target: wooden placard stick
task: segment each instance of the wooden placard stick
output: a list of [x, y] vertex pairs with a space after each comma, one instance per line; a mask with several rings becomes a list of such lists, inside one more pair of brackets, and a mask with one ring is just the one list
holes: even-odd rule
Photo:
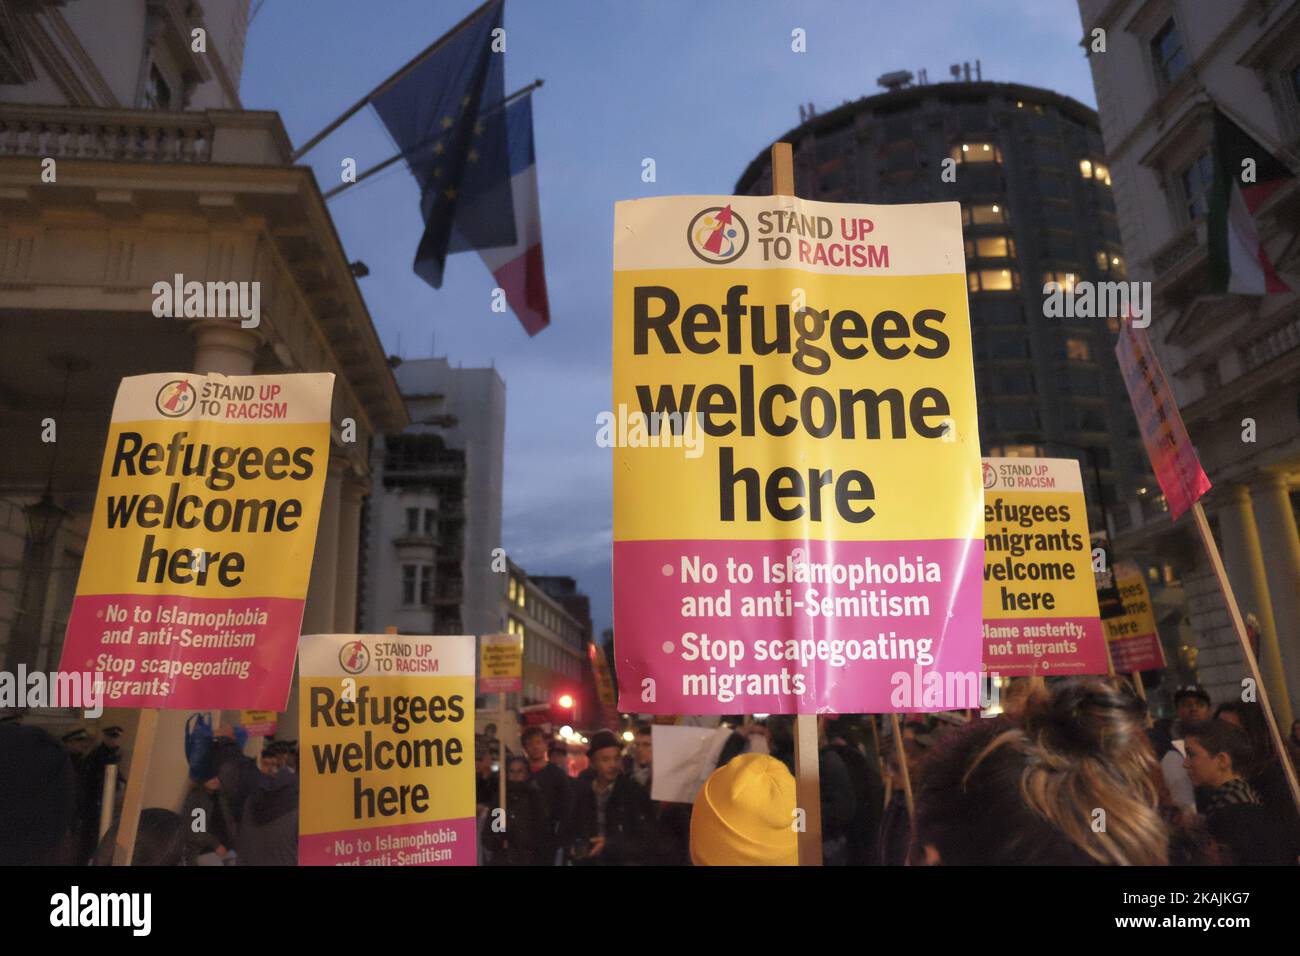
[[[819, 739], [816, 715], [797, 714], [795, 720], [795, 753], [796, 807], [804, 812], [804, 826], [798, 835], [799, 866], [821, 866], [823, 860], [819, 764]], [[795, 193], [792, 147], [790, 143], [779, 142], [772, 145], [771, 156], [773, 194], [793, 197]]]
[[119, 822], [112, 860], [112, 866], [131, 866], [139, 824], [145, 785], [154, 749], [159, 713], [158, 708], [143, 708], [140, 713], [132, 752], [130, 777], [128, 778], [122, 813]]
[[901, 724], [897, 713], [891, 713], [890, 717], [896, 752], [910, 825], [915, 826], [915, 808], [914, 797], [910, 777], [910, 772], [902, 735]]

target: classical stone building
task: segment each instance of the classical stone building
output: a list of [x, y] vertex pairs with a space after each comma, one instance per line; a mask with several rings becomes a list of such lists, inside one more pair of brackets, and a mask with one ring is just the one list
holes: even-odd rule
[[[1252, 296], [1213, 292], [1207, 232], [1216, 110], [1222, 113], [1293, 171], [1300, 167], [1300, 2], [1181, 3], [1174, 0], [1079, 0], [1084, 45], [1091, 66], [1130, 278], [1152, 283], [1154, 315], [1149, 331], [1214, 490], [1203, 500], [1243, 614], [1254, 613], [1261, 624], [1261, 666], [1277, 715], [1288, 726], [1300, 694], [1300, 540], [1297, 536], [1297, 483], [1300, 479], [1300, 307], [1293, 293]], [[1196, 636], [1195, 667], [1217, 702], [1240, 696], [1245, 667], [1224, 604], [1188, 516], [1171, 525], [1167, 514], [1135, 513], [1118, 543], [1160, 550], [1185, 582], [1190, 622]], [[1260, 239], [1276, 268], [1293, 289], [1300, 287], [1300, 180], [1291, 177], [1257, 212]]]
[[[370, 488], [369, 448], [373, 433], [404, 428], [408, 415], [312, 171], [290, 161], [291, 147], [277, 113], [243, 111], [238, 94], [247, 0], [208, 0], [203, 4], [158, 0], [116, 5], [112, 18], [98, 4], [27, 1], [0, 6], [0, 400], [0, 646], [4, 662], [53, 669], [57, 663], [85, 540], [114, 394], [121, 377], [166, 369], [235, 374], [322, 371], [335, 372], [331, 456], [303, 626], [304, 633], [354, 631], [361, 500]], [[260, 282], [261, 324], [243, 329], [237, 320], [186, 321], [154, 317], [152, 285], [180, 273], [188, 280]], [[144, 805], [179, 807], [186, 783], [181, 731], [185, 713], [163, 713]], [[130, 750], [136, 711], [106, 711], [101, 721], [125, 725]], [[292, 697], [280, 735], [296, 738], [296, 706]], [[55, 422], [57, 441], [42, 441], [49, 419]], [[204, 31], [205, 51], [193, 52], [195, 31]], [[49, 713], [32, 718], [55, 723], [72, 715]]]

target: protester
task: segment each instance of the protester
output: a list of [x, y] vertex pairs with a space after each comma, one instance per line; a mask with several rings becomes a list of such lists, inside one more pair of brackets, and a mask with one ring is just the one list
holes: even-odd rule
[[548, 746], [547, 756], [551, 764], [556, 767], [564, 773], [567, 778], [569, 775], [569, 768], [568, 751], [565, 744], [556, 740], [552, 740]]
[[[820, 747], [819, 752], [823, 862], [829, 866], [847, 865], [848, 829], [854, 817], [856, 804], [848, 771], [839, 755], [827, 747]], [[772, 756], [784, 763], [790, 772], [794, 774], [794, 718], [784, 715], [777, 715], [768, 720]]]
[[1257, 793], [1243, 775], [1253, 761], [1250, 737], [1239, 727], [1220, 718], [1187, 725], [1185, 732], [1187, 751], [1186, 765], [1194, 784], [1207, 788], [1208, 796], [1202, 808], [1209, 831], [1225, 852], [1225, 862], [1240, 865], [1295, 864], [1294, 850], [1288, 839], [1279, 839], [1280, 833], [1274, 818], [1264, 807]]
[[631, 751], [625, 759], [624, 772], [633, 780], [649, 791], [652, 783], [653, 757], [653, 738], [651, 725], [643, 722], [638, 724], [635, 729]]
[[575, 865], [638, 865], [650, 862], [655, 845], [655, 831], [649, 798], [644, 788], [621, 773], [620, 742], [612, 732], [602, 729], [591, 736], [588, 754], [590, 768], [577, 779], [569, 812], [561, 832], [568, 860]]
[[1300, 854], [1300, 815], [1293, 800], [1282, 761], [1275, 751], [1263, 707], [1257, 702], [1230, 701], [1218, 706], [1214, 716], [1233, 724], [1245, 732], [1251, 744], [1251, 760], [1248, 766], [1241, 768], [1242, 775], [1252, 787], [1279, 828], [1279, 838], [1288, 841], [1294, 852]]
[[569, 811], [571, 782], [567, 774], [549, 760], [547, 735], [539, 726], [529, 726], [522, 734], [521, 741], [529, 762], [530, 778], [538, 787], [542, 795], [546, 821], [540, 851], [549, 860], [555, 860], [560, 846], [559, 831]]
[[1173, 740], [1183, 739], [1186, 728], [1192, 724], [1203, 722], [1211, 717], [1212, 701], [1208, 692], [1199, 684], [1189, 684], [1178, 688], [1174, 696], [1174, 701], [1177, 719], [1174, 729]]
[[1161, 774], [1172, 804], [1182, 811], [1194, 814], [1196, 809], [1195, 791], [1184, 765], [1184, 754], [1175, 744], [1173, 738], [1173, 720], [1164, 719], [1155, 721], [1147, 731], [1154, 755], [1159, 763]]
[[498, 774], [493, 772], [493, 763], [486, 737], [478, 735], [475, 742], [475, 770], [476, 804], [480, 807], [490, 807], [496, 805], [499, 788]]
[[[82, 764], [79, 817], [81, 828], [78, 861], [87, 862], [97, 847], [99, 840], [99, 828], [106, 766], [120, 763], [123, 729], [115, 724], [102, 729], [100, 743], [87, 754]], [[119, 771], [118, 786], [122, 786], [125, 782]]]
[[287, 767], [278, 767], [274, 775], [261, 772], [255, 762], [244, 754], [232, 728], [223, 725], [217, 732], [214, 740], [213, 761], [219, 778], [223, 809], [230, 814], [237, 864], [243, 866], [280, 865], [293, 867], [297, 862], [299, 777]]
[[715, 770], [704, 783], [695, 799], [690, 825], [690, 858], [696, 866], [794, 866], [798, 864], [796, 820], [796, 788], [794, 778], [782, 762], [770, 756], [753, 753], [738, 755]]
[[[140, 813], [130, 866], [162, 866], [169, 867], [193, 865], [194, 859], [186, 838], [186, 825], [182, 817], [166, 808], [144, 808]], [[112, 866], [119, 824], [114, 824], [106, 833], [95, 854], [94, 866]]]
[[495, 822], [499, 817], [500, 799], [494, 799], [483, 834], [483, 846], [489, 855], [490, 865], [505, 866], [550, 865], [545, 848], [551, 842], [546, 839], [546, 812], [540, 789], [530, 777], [529, 765], [526, 757], [512, 756], [507, 759], [507, 800], [505, 824], [503, 831]]
[[1029, 700], [1020, 726], [1004, 718], [977, 721], [944, 739], [919, 772], [916, 825], [918, 855], [931, 864], [954, 865], [1052, 864], [1164, 865], [1168, 860], [1170, 834], [1158, 811], [1158, 769], [1145, 733], [1145, 707], [1125, 682], [1112, 678], [1078, 678], [1060, 682], [1045, 698]]
[[876, 846], [883, 814], [884, 784], [877, 756], [873, 750], [863, 750], [859, 726], [848, 717], [832, 718], [819, 718], [828, 748], [838, 756], [846, 768], [854, 794], [855, 811], [846, 828], [846, 861], [848, 865], [871, 865], [875, 860]]
[[0, 725], [0, 866], [35, 865], [63, 865], [86, 862], [86, 858], [74, 858], [76, 847], [77, 784], [70, 758], [61, 745], [43, 729], [7, 723]]
[[191, 786], [183, 805], [182, 818], [187, 824], [184, 831], [190, 857], [196, 865], [223, 865], [233, 843], [229, 829], [229, 820], [220, 800], [220, 782], [214, 762], [212, 738], [208, 737], [201, 742], [187, 734], [187, 759]]

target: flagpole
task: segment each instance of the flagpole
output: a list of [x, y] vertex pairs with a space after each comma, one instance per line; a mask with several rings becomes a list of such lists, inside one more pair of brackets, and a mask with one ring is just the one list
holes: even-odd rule
[[[329, 200], [347, 189], [360, 183], [371, 176], [387, 168], [405, 157], [418, 154], [420, 150], [440, 140], [443, 136], [440, 134], [432, 139], [421, 142], [411, 151], [398, 153], [362, 172], [354, 181], [343, 183], [322, 194], [325, 200]], [[545, 81], [539, 78], [532, 83], [510, 94], [493, 106], [482, 112], [480, 116], [490, 115], [514, 100], [542, 86]]]
[[367, 105], [374, 97], [385, 91], [406, 75], [426, 58], [439, 49], [455, 35], [490, 6], [500, 0], [487, 0], [483, 4], [468, 15], [449, 31], [416, 56], [387, 79], [333, 121], [292, 154], [290, 162], [295, 164], [300, 157], [315, 146], [352, 116]]

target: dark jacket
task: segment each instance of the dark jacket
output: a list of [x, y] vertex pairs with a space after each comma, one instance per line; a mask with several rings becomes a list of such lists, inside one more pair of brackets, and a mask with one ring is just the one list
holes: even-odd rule
[[[217, 847], [234, 848], [229, 832], [228, 818], [221, 804], [220, 791], [211, 794], [202, 784], [193, 784], [183, 806], [181, 816], [192, 859], [204, 854], [217, 852]], [[195, 810], [202, 810], [202, 827], [196, 831], [200, 821], [195, 817]]]
[[543, 767], [534, 772], [530, 771], [530, 781], [536, 784], [541, 794], [545, 817], [544, 842], [539, 849], [543, 855], [548, 855], [548, 862], [553, 858], [560, 841], [559, 831], [569, 812], [573, 781], [565, 772], [548, 761]]
[[556, 846], [554, 836], [546, 833], [547, 819], [541, 791], [532, 780], [519, 783], [513, 782], [507, 783], [507, 802], [506, 827], [503, 833], [494, 832], [492, 825], [500, 800], [492, 799], [492, 809], [484, 826], [483, 845], [489, 856], [489, 865], [503, 866], [553, 865], [553, 859], [546, 856], [547, 848]]
[[[621, 775], [614, 781], [605, 810], [605, 824], [603, 835], [598, 826], [597, 799], [594, 787], [595, 774], [588, 769], [576, 780], [568, 813], [560, 833], [566, 856], [577, 865], [641, 865], [654, 862], [656, 839], [653, 808], [645, 789], [633, 781]], [[606, 837], [605, 848], [599, 856], [587, 860], [578, 850], [585, 851], [593, 837], [599, 835]]]
[[297, 865], [299, 777], [285, 767], [272, 777], [262, 773], [253, 760], [245, 755], [233, 741], [214, 741], [214, 766], [221, 784], [219, 804], [226, 817], [228, 834], [233, 841], [239, 865], [274, 865], [293, 866]]
[[1224, 863], [1231, 865], [1283, 865], [1296, 863], [1285, 842], [1278, 839], [1278, 828], [1275, 819], [1259, 801], [1258, 796], [1245, 780], [1239, 778], [1211, 791], [1205, 815], [1209, 832], [1224, 851]]
[[853, 792], [855, 808], [854, 813], [846, 828], [847, 842], [847, 864], [852, 865], [872, 865], [875, 861], [876, 845], [883, 815], [884, 787], [880, 772], [878, 759], [874, 753], [865, 754], [856, 747], [846, 743], [830, 745], [829, 749], [839, 756], [846, 769]]

